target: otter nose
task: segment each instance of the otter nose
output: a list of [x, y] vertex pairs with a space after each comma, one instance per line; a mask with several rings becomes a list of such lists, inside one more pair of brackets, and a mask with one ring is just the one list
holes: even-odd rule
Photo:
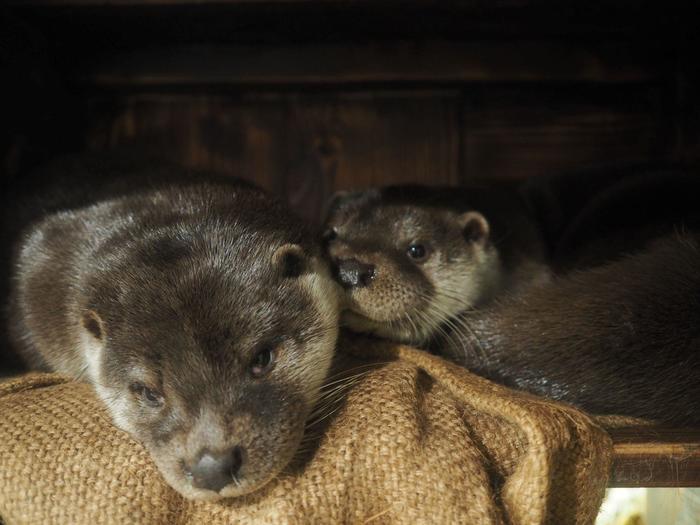
[[340, 283], [346, 288], [361, 287], [369, 285], [375, 275], [375, 269], [374, 265], [362, 263], [356, 259], [353, 258], [349, 259], [344, 259], [336, 261], [337, 269], [337, 276]]
[[211, 490], [217, 492], [233, 481], [241, 467], [243, 460], [243, 452], [241, 448], [237, 446], [222, 452], [215, 452], [204, 450], [195, 461], [192, 466], [185, 466], [185, 470], [188, 476], [191, 476], [192, 484], [196, 487]]

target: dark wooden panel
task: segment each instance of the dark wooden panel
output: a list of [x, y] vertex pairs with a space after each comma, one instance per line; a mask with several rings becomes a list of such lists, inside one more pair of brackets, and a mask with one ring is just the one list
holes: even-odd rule
[[651, 427], [636, 427], [634, 428], [624, 428], [611, 431], [614, 443], [614, 452], [613, 469], [609, 486], [614, 487], [700, 487], [700, 429], [683, 430]]
[[100, 62], [90, 70], [79, 72], [80, 82], [103, 87], [196, 86], [232, 86], [306, 84], [356, 84], [402, 82], [419, 83], [496, 82], [530, 82], [534, 81], [614, 83], [649, 80], [659, 73], [645, 51], [626, 44], [604, 45], [583, 45], [526, 41], [445, 42], [433, 41], [422, 43], [410, 42], [334, 43], [240, 46], [206, 46], [202, 45], [170, 46], [122, 54]]
[[464, 129], [463, 162], [465, 178], [521, 178], [553, 174], [602, 165], [645, 162], [664, 158], [668, 154], [674, 139], [670, 117], [664, 113], [664, 100], [658, 90], [642, 86], [625, 86], [618, 89], [599, 91], [590, 86], [571, 87], [556, 89], [548, 86], [503, 88], [495, 86], [467, 94], [462, 123]]
[[235, 97], [203, 95], [139, 95], [95, 100], [92, 105], [93, 117], [85, 139], [90, 149], [101, 149], [134, 144], [147, 147], [187, 166], [208, 169], [246, 178], [287, 198], [293, 207], [309, 218], [317, 218], [326, 199], [336, 190], [402, 182], [423, 182], [435, 184], [454, 184], [458, 181], [457, 168], [458, 152], [457, 97], [453, 92], [427, 92], [323, 94], [311, 95], [277, 94]]
[[242, 103], [233, 103], [229, 99], [204, 96], [136, 95], [112, 100], [95, 100], [92, 104], [92, 115], [86, 138], [88, 149], [104, 149], [132, 145], [152, 151], [185, 166], [212, 170], [251, 180], [270, 190], [278, 189], [284, 168], [284, 158], [279, 149], [284, 142], [285, 128], [285, 113], [273, 105]]

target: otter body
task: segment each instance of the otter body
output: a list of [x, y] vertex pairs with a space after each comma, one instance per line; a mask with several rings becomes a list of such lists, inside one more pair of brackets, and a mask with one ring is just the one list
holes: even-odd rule
[[62, 206], [52, 199], [49, 213], [41, 214], [41, 206], [33, 206], [32, 220], [22, 231], [15, 245], [9, 309], [9, 332], [15, 348], [33, 368], [55, 371], [92, 382], [117, 425], [145, 444], [168, 483], [187, 497], [202, 499], [236, 496], [253, 491], [277, 474], [296, 452], [306, 421], [329, 369], [337, 336], [338, 308], [336, 288], [311, 234], [284, 206], [259, 190], [235, 184], [205, 181], [149, 184], [86, 204]]
[[[646, 229], [666, 239], [650, 245], [637, 239], [633, 255], [621, 253], [618, 246], [605, 247], [610, 255], [607, 264], [591, 265], [583, 243], [576, 244], [576, 256], [584, 259], [588, 269], [552, 278], [557, 262], [547, 259], [547, 253], [558, 253], [554, 243], [546, 245], [537, 232], [541, 230], [528, 207], [514, 209], [496, 190], [486, 198], [467, 189], [397, 188], [374, 190], [342, 198], [331, 209], [327, 222], [331, 234], [326, 251], [338, 267], [338, 279], [347, 289], [345, 324], [354, 330], [409, 343], [444, 354], [487, 377], [524, 390], [574, 404], [588, 411], [642, 417], [677, 424], [700, 423], [700, 316], [700, 259], [697, 236], [669, 234], [678, 223], [667, 222], [667, 229]], [[347, 259], [372, 265], [372, 278], [357, 282], [342, 275]], [[449, 231], [440, 235], [426, 234], [420, 244], [428, 246], [418, 261], [410, 258], [411, 231], [406, 238], [407, 222], [418, 232]], [[564, 239], [592, 237], [594, 231], [606, 230], [607, 224], [600, 221], [593, 226], [569, 231]], [[391, 246], [390, 239], [396, 239], [395, 257], [405, 256], [403, 265], [385, 263], [386, 254], [376, 255]], [[595, 202], [582, 208], [583, 226], [605, 209]], [[495, 271], [500, 276], [487, 294], [482, 293], [484, 276], [492, 277]], [[470, 220], [445, 222], [444, 217], [456, 214], [469, 214]], [[511, 236], [501, 235], [502, 223], [527, 225], [510, 228]], [[572, 257], [560, 255], [570, 269]], [[500, 201], [502, 206], [494, 206], [489, 199]], [[624, 199], [615, 193], [614, 203]], [[396, 195], [404, 196], [399, 207]], [[624, 236], [622, 228], [614, 233]]]
[[592, 413], [625, 415], [681, 425], [700, 425], [700, 242], [696, 235], [675, 235], [657, 241], [645, 249], [612, 262], [583, 271], [575, 271], [518, 297], [510, 297], [483, 311], [460, 314], [458, 323], [470, 328], [436, 342], [446, 354], [475, 372], [503, 384], [576, 405]]

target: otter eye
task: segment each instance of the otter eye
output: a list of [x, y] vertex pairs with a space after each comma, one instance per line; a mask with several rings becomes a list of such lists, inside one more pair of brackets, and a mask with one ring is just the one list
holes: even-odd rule
[[132, 383], [130, 386], [130, 390], [144, 402], [144, 403], [153, 408], [159, 407], [163, 405], [164, 399], [163, 395], [159, 392], [153, 389], [151, 389], [140, 383]]
[[256, 378], [262, 377], [272, 369], [274, 358], [274, 350], [270, 346], [265, 346], [257, 351], [250, 363], [249, 368], [251, 375]]
[[424, 246], [420, 244], [412, 244], [408, 246], [407, 252], [408, 256], [415, 260], [420, 260], [425, 258], [427, 252]]

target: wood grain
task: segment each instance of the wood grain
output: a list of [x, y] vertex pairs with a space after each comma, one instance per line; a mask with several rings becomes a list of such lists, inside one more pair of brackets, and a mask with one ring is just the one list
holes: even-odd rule
[[644, 86], [627, 86], [622, 89], [570, 89], [541, 86], [509, 88], [497, 87], [466, 91], [463, 118], [463, 178], [523, 178], [577, 171], [583, 168], [616, 164], [644, 163], [662, 159], [666, 156], [673, 138], [666, 130], [668, 124], [652, 102], [654, 91]]
[[152, 94], [96, 99], [92, 102], [91, 126], [85, 131], [88, 148], [95, 150], [138, 144], [188, 167], [211, 170], [244, 178], [285, 197], [298, 212], [310, 219], [318, 219], [325, 201], [336, 190], [405, 182], [424, 182], [430, 184], [457, 184], [459, 136], [457, 102], [455, 94], [448, 91], [408, 92], [337, 93], [309, 95], [273, 93], [266, 95], [235, 96]]
[[650, 80], [657, 74], [646, 56], [627, 45], [596, 45], [582, 46], [530, 41], [512, 42], [433, 42], [311, 43], [307, 44], [238, 46], [176, 45], [125, 53], [95, 65], [94, 69], [81, 72], [80, 78], [83, 83], [105, 87], [192, 86], [232, 85], [337, 84], [355, 84], [400, 82], [419, 83], [498, 82], [531, 82], [535, 81], [615, 83]]
[[675, 429], [650, 427], [619, 428], [611, 432], [614, 444], [613, 472], [608, 486], [615, 487], [700, 487], [700, 429]]

